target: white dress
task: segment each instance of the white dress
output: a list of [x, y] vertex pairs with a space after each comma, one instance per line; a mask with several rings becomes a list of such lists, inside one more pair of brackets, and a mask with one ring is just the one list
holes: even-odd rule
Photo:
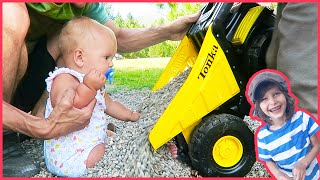
[[[105, 89], [105, 85], [103, 88], [97, 91], [96, 97], [97, 101], [89, 124], [83, 129], [61, 137], [44, 141], [44, 156], [47, 168], [50, 172], [59, 176], [78, 177], [83, 176], [86, 172], [86, 161], [90, 152], [96, 145], [104, 143], [106, 136], [107, 123], [105, 111], [106, 107], [104, 97]], [[51, 88], [53, 79], [60, 74], [65, 73], [75, 76], [82, 84], [84, 75], [76, 71], [66, 68], [56, 68], [54, 71], [49, 73], [49, 76], [46, 80], [47, 87], [47, 91], [50, 93]], [[45, 112], [45, 117], [47, 118], [51, 112], [53, 108], [52, 108], [50, 96], [47, 100]]]

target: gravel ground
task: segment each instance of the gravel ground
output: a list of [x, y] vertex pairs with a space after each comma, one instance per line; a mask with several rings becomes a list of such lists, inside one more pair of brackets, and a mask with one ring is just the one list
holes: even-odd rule
[[[189, 72], [185, 71], [182, 75], [176, 78], [159, 91], [152, 93], [147, 89], [139, 91], [127, 91], [111, 94], [114, 100], [118, 100], [131, 109], [141, 112], [141, 119], [137, 122], [123, 122], [109, 117], [108, 121], [112, 122], [116, 127], [116, 135], [108, 138], [104, 158], [93, 167], [89, 169], [85, 177], [201, 177], [197, 172], [185, 164], [175, 159], [171, 158], [167, 145], [162, 146], [155, 152], [148, 141], [148, 135], [156, 121], [161, 115], [183, 83]], [[47, 171], [43, 158], [42, 141], [34, 139], [24, 141], [23, 146], [30, 155], [34, 157], [41, 167], [41, 172], [34, 177], [56, 177]], [[256, 162], [251, 170], [246, 177], [270, 177], [263, 164]], [[245, 116], [244, 122], [248, 124], [249, 128], [254, 132], [260, 123]]]

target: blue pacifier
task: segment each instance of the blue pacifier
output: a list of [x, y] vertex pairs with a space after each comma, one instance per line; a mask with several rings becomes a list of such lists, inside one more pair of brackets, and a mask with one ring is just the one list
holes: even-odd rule
[[111, 68], [106, 72], [105, 76], [109, 83], [110, 84], [112, 84], [113, 80], [114, 73], [114, 69], [112, 68]]

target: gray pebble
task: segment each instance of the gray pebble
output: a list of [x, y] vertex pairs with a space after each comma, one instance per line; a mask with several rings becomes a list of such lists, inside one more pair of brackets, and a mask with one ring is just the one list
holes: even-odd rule
[[[130, 109], [135, 110], [141, 113], [141, 119], [137, 122], [124, 122], [108, 117], [107, 121], [113, 123], [117, 128], [115, 137], [108, 137], [105, 153], [102, 159], [94, 167], [89, 169], [84, 177], [201, 177], [197, 171], [193, 170], [188, 166], [177, 160], [171, 158], [167, 145], [164, 145], [156, 151], [153, 150], [148, 139], [148, 135], [151, 130], [184, 82], [191, 70], [187, 70], [179, 76], [167, 84], [164, 88], [152, 93], [147, 89], [136, 91], [127, 91], [117, 92], [110, 95], [113, 99], [121, 102]], [[41, 172], [34, 177], [56, 177], [47, 171], [44, 163], [42, 146], [43, 146], [42, 140], [32, 139], [23, 143], [23, 146], [30, 155], [37, 159], [42, 167]], [[256, 162], [246, 177], [270, 177], [263, 164]], [[253, 133], [260, 124], [256, 121], [250, 119], [247, 115], [244, 120]]]

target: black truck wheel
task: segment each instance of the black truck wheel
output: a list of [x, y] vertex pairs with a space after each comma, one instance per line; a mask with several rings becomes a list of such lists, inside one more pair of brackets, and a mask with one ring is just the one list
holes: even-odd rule
[[189, 153], [193, 166], [199, 171], [202, 176], [218, 177], [219, 176], [243, 177], [250, 171], [255, 161], [254, 138], [253, 134], [243, 121], [243, 120], [236, 116], [228, 114], [209, 114], [197, 125], [192, 134], [189, 146]]

